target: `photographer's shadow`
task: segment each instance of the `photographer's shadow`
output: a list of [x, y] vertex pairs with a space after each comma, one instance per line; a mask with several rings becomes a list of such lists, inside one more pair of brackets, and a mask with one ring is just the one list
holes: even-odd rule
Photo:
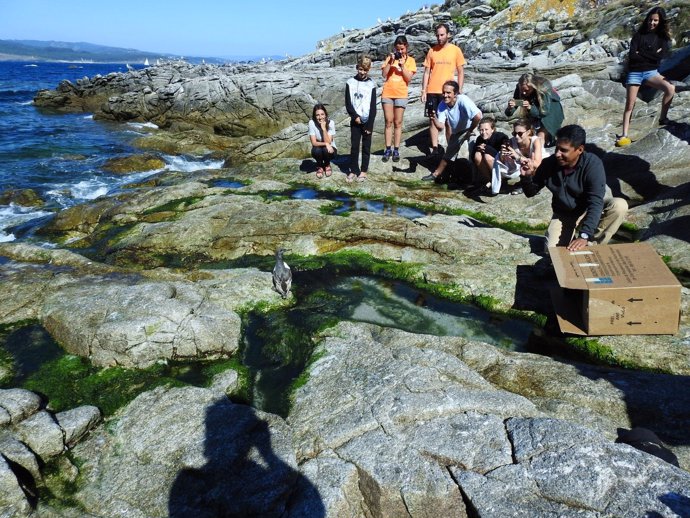
[[[278, 453], [274, 453], [271, 443], [272, 436], [267, 422], [259, 418], [253, 408], [236, 404], [224, 399], [217, 402], [207, 409], [204, 451], [207, 463], [199, 469], [187, 468], [179, 473], [171, 489], [169, 499], [169, 517], [176, 518], [246, 517], [250, 516], [275, 517], [284, 516], [288, 508], [297, 506], [300, 512], [307, 512], [309, 516], [317, 518], [325, 516], [325, 510], [317, 489], [297, 471], [289, 438]], [[282, 440], [279, 431], [275, 436]]]

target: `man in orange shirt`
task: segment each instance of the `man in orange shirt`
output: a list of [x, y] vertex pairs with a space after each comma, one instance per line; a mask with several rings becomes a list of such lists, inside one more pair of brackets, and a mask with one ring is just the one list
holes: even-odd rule
[[459, 93], [462, 93], [464, 80], [464, 71], [463, 67], [466, 63], [463, 53], [459, 47], [449, 42], [449, 28], [447, 24], [441, 23], [436, 28], [436, 36], [438, 44], [428, 51], [424, 64], [424, 73], [422, 87], [421, 99], [425, 106], [425, 115], [430, 118], [429, 128], [431, 141], [432, 155], [438, 154], [438, 130], [431, 119], [431, 113], [435, 114], [439, 104], [443, 99], [442, 94], [443, 84], [449, 80], [453, 80], [456, 73], [459, 86]]

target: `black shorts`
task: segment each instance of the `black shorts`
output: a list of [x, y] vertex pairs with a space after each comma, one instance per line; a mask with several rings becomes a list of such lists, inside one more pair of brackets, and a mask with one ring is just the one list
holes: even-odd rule
[[425, 117], [429, 117], [432, 112], [436, 113], [439, 105], [443, 100], [443, 94], [430, 94], [432, 93], [426, 95], [425, 112]]

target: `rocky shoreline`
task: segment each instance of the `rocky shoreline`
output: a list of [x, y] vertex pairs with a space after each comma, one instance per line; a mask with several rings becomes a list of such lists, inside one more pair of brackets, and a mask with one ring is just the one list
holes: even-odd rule
[[[316, 53], [284, 62], [226, 67], [177, 63], [77, 81], [37, 95], [36, 106], [67, 111], [88, 111], [103, 120], [152, 122], [160, 127], [137, 143], [147, 154], [109, 165], [122, 172], [160, 167], [157, 153], [209, 154], [227, 159], [224, 168], [185, 174], [169, 170], [90, 204], [63, 210], [38, 232], [57, 247], [45, 248], [26, 243], [0, 243], [1, 326], [40, 323], [67, 353], [87, 358], [94, 366], [142, 369], [173, 360], [198, 361], [237, 355], [243, 346], [243, 317], [249, 312], [285, 311], [298, 301], [274, 293], [267, 269], [232, 266], [239, 258], [270, 256], [280, 245], [291, 250], [286, 260], [296, 266], [367, 258], [390, 275], [455, 300], [479, 302], [497, 312], [544, 323], [552, 313], [546, 291], [556, 282], [540, 265], [540, 235], [550, 215], [550, 194], [479, 199], [461, 191], [420, 182], [428, 167], [421, 149], [426, 124], [418, 98], [421, 73], [412, 85], [400, 164], [393, 166], [374, 157], [367, 183], [347, 184], [342, 161], [331, 178], [318, 181], [310, 170], [305, 125], [317, 100], [333, 108], [341, 154], [346, 153], [342, 87], [357, 54], [365, 51], [380, 59], [398, 31], [405, 32], [417, 57], [433, 42], [432, 25], [444, 20], [456, 24], [456, 40], [467, 53], [466, 93], [505, 127], [503, 111], [519, 74], [532, 69], [551, 78], [561, 94], [567, 122], [585, 126], [592, 149], [604, 159], [610, 187], [632, 205], [623, 238], [649, 241], [682, 276], [690, 272], [687, 165], [690, 158], [690, 95], [681, 83], [670, 114], [676, 123], [660, 129], [655, 122], [656, 104], [639, 101], [633, 122], [635, 143], [621, 150], [612, 145], [622, 113], [625, 92], [618, 80], [627, 37], [617, 29], [638, 20], [640, 8], [610, 1], [590, 10], [589, 2], [533, 0], [500, 11], [472, 0], [424, 9], [366, 30], [347, 31], [319, 43]], [[552, 349], [545, 355], [507, 351], [472, 339], [416, 334], [370, 324], [344, 321], [311, 335], [315, 350], [286, 419], [236, 402], [238, 372], [226, 370], [208, 387], [159, 387], [144, 392], [103, 420], [94, 406], [54, 414], [47, 399], [19, 388], [0, 392], [0, 516], [213, 516], [225, 514], [275, 516], [594, 516], [690, 516], [690, 392], [690, 289], [683, 287], [680, 331], [675, 336], [629, 336], [565, 342], [547, 327], [537, 332]], [[678, 461], [680, 468], [615, 440], [634, 426], [652, 429]], [[415, 207], [426, 216], [356, 211], [334, 214], [334, 196], [350, 200], [383, 200], [395, 207]], [[299, 186], [325, 196], [297, 200], [289, 194]], [[376, 121], [374, 150], [382, 141], [383, 120]], [[14, 412], [19, 395], [31, 410]], [[45, 452], [58, 457], [45, 468]], [[35, 429], [42, 443], [23, 433]]]

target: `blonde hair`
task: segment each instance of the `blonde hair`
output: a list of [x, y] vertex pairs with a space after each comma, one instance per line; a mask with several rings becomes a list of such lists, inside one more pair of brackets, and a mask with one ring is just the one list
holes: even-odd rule
[[360, 67], [368, 71], [372, 68], [371, 67], [372, 61], [370, 57], [366, 55], [363, 55], [358, 57], [357, 63], [357, 67]]
[[[553, 89], [550, 83], [546, 78], [530, 73], [524, 73], [518, 80], [518, 86], [525, 84], [534, 89], [535, 93], [534, 97], [539, 111], [543, 114], [545, 102], [545, 93]], [[521, 117], [526, 117], [529, 113], [528, 112], [521, 114]]]

